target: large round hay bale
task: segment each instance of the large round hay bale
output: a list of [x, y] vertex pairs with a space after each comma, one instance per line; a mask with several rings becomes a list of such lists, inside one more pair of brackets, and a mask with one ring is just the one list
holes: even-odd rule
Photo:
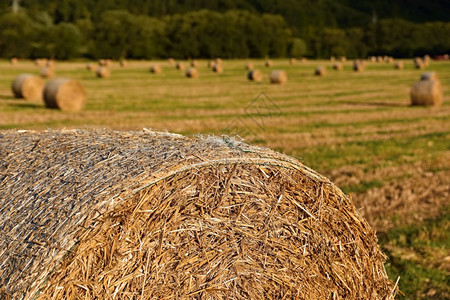
[[413, 105], [434, 106], [441, 105], [443, 101], [443, 92], [441, 84], [434, 72], [430, 72], [422, 75], [420, 80], [412, 85], [410, 93], [411, 100], [411, 104]]
[[100, 65], [98, 66], [106, 67], [110, 67], [112, 63], [111, 59], [100, 59], [98, 63]]
[[186, 71], [185, 75], [187, 76], [185, 77], [193, 78], [197, 78], [199, 75], [199, 73], [197, 69], [193, 67], [189, 67]]
[[109, 68], [104, 66], [100, 66], [96, 71], [96, 76], [100, 78], [106, 78], [110, 77], [111, 74]]
[[176, 69], [181, 70], [185, 70], [185, 64], [181, 62], [177, 62], [176, 65]]
[[320, 66], [316, 67], [314, 74], [317, 76], [322, 76], [326, 75], [326, 68], [323, 66]]
[[50, 81], [46, 84], [44, 90], [43, 94], [44, 100], [46, 107], [51, 108], [56, 108], [65, 111], [79, 111], [83, 109], [87, 100], [87, 96], [84, 88], [78, 81], [64, 78], [58, 78]]
[[214, 66], [212, 68], [213, 72], [214, 72], [219, 74], [223, 72], [223, 68], [222, 64], [214, 64]]
[[269, 67], [268, 68], [273, 66], [273, 62], [270, 60], [266, 60], [265, 63], [265, 67]]
[[55, 75], [54, 69], [51, 67], [46, 66], [42, 68], [41, 68], [40, 72], [40, 76], [44, 78], [53, 78]]
[[12, 66], [16, 66], [17, 65], [19, 60], [17, 59], [19, 58], [14, 57], [10, 59], [10, 63]]
[[161, 73], [162, 69], [160, 65], [158, 64], [153, 64], [152, 66], [151, 64], [150, 71], [150, 72], [156, 74]]
[[248, 80], [257, 82], [262, 81], [263, 77], [263, 75], [261, 71], [257, 70], [250, 70], [247, 75]]
[[396, 61], [398, 62], [395, 62], [394, 67], [395, 69], [402, 70], [404, 67], [404, 63], [400, 61]]
[[281, 70], [275, 70], [271, 72], [269, 76], [270, 82], [274, 84], [285, 84], [287, 81], [287, 75], [285, 71]]
[[249, 62], [248, 61], [245, 65], [245, 69], [251, 71], [249, 70], [253, 70], [254, 68], [254, 67], [253, 63]]
[[41, 77], [28, 74], [21, 74], [16, 77], [11, 86], [13, 94], [17, 98], [22, 98], [26, 100], [42, 100], [42, 93], [45, 83]]
[[343, 70], [343, 63], [341, 62], [335, 62], [333, 65], [333, 69], [338, 71]]
[[353, 70], [357, 72], [360, 72], [364, 70], [364, 64], [359, 60], [355, 60], [353, 63]]
[[385, 257], [377, 244], [376, 233], [358, 212], [351, 199], [328, 179], [289, 156], [224, 138], [202, 137], [192, 139], [168, 133], [69, 130], [68, 131], [26, 132], [2, 131], [1, 147], [0, 182], [2, 217], [0, 236], [0, 264], [2, 268], [0, 299], [10, 299], [210, 299], [392, 299], [396, 292], [383, 267]]

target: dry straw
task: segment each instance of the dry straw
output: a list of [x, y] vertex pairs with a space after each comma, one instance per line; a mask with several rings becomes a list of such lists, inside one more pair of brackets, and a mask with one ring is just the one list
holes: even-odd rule
[[339, 62], [335, 62], [333, 65], [333, 69], [338, 71], [343, 70], [343, 63]]
[[160, 65], [158, 64], [153, 64], [152, 66], [151, 64], [150, 71], [152, 73], [157, 74], [162, 72], [162, 69]]
[[287, 75], [285, 71], [281, 70], [275, 70], [271, 72], [269, 76], [270, 82], [274, 84], [285, 84], [287, 81]]
[[348, 59], [344, 56], [341, 56], [339, 60], [342, 62], [346, 62], [347, 60]]
[[106, 78], [110, 77], [111, 74], [109, 68], [104, 66], [100, 66], [96, 71], [96, 76], [100, 78]]
[[81, 84], [77, 81], [63, 78], [58, 78], [50, 81], [46, 84], [44, 90], [43, 94], [44, 100], [46, 107], [51, 108], [56, 108], [65, 111], [79, 111], [83, 109], [85, 105], [87, 97], [85, 90]]
[[395, 61], [394, 68], [400, 70], [404, 68], [404, 63], [400, 61], [397, 61], [396, 63]]
[[40, 67], [44, 67], [47, 63], [48, 60], [45, 58], [37, 58], [39, 59], [35, 59], [34, 62], [36, 66]]
[[439, 79], [435, 72], [428, 72], [421, 75], [420, 81], [413, 84], [410, 91], [411, 103], [413, 105], [434, 106], [441, 105], [443, 101], [443, 92], [441, 84]]
[[314, 74], [317, 76], [322, 76], [326, 75], [326, 68], [323, 66], [318, 66], [315, 70]]
[[196, 78], [200, 75], [199, 74], [197, 69], [193, 67], [189, 67], [186, 71], [185, 76], [186, 74], [186, 77], [192, 78]]
[[326, 178], [294, 159], [267, 149], [250, 146], [228, 138], [202, 138], [190, 139], [169, 133], [92, 131], [73, 130], [41, 132], [1, 132], [0, 206], [2, 211], [0, 238], [0, 279], [2, 299], [180, 299], [392, 299], [396, 292], [383, 267], [385, 257], [378, 247], [376, 234], [356, 210], [350, 198]]
[[18, 75], [12, 83], [11, 88], [13, 93], [16, 98], [22, 98], [26, 100], [42, 100], [42, 93], [45, 83], [41, 77], [28, 74], [22, 74]]
[[257, 70], [252, 70], [248, 72], [247, 76], [248, 80], [257, 82], [262, 81], [263, 77], [263, 75], [261, 71]]

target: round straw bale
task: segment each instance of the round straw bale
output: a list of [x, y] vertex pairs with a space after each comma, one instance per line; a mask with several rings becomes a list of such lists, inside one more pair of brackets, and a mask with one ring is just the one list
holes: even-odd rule
[[44, 78], [51, 78], [55, 76], [54, 69], [51, 67], [46, 66], [42, 68], [41, 68], [40, 72], [40, 76]]
[[214, 64], [221, 64], [219, 65], [223, 64], [223, 60], [220, 58], [216, 58], [214, 62], [216, 63]]
[[353, 64], [353, 70], [357, 72], [363, 71], [364, 70], [364, 66], [363, 63], [359, 60], [355, 60]]
[[263, 79], [263, 75], [261, 71], [257, 70], [250, 70], [247, 75], [248, 80], [258, 82], [262, 80]]
[[18, 59], [14, 57], [10, 59], [10, 64], [14, 66], [18, 64]]
[[100, 66], [96, 71], [96, 76], [100, 78], [106, 78], [110, 77], [110, 72], [109, 68], [108, 68], [104, 66]]
[[46, 84], [44, 90], [43, 94], [44, 100], [46, 107], [51, 108], [56, 108], [65, 111], [79, 111], [83, 109], [85, 105], [87, 96], [85, 90], [81, 84], [77, 81], [69, 79], [62, 78], [58, 78], [50, 81]]
[[289, 60], [289, 64], [292, 65], [293, 65], [297, 64], [298, 60], [295, 58], [290, 58]]
[[214, 64], [213, 68], [212, 68], [214, 72], [219, 74], [223, 72], [223, 68], [222, 64]]
[[53, 68], [55, 67], [55, 60], [50, 59], [48, 60], [47, 61], [45, 65], [46, 67]]
[[34, 62], [36, 66], [41, 67], [45, 66], [47, 62], [47, 59], [45, 58], [38, 58], [37, 60], [36, 58]]
[[331, 56], [330, 59], [331, 62], [335, 62], [336, 60], [337, 59], [333, 56]]
[[377, 57], [375, 56], [370, 56], [369, 59], [370, 62], [377, 62]]
[[421, 75], [420, 80], [439, 80], [438, 76], [436, 72], [426, 72]]
[[176, 65], [175, 64], [175, 60], [173, 58], [169, 58], [168, 61], [168, 63], [172, 66]]
[[425, 66], [428, 66], [431, 60], [430, 56], [429, 55], [425, 55], [423, 58], [423, 63], [424, 61]]
[[254, 67], [253, 63], [249, 62], [248, 61], [245, 65], [245, 69], [248, 70], [253, 70], [254, 68]]
[[158, 64], [153, 64], [152, 66], [151, 64], [150, 71], [150, 72], [156, 74], [161, 73], [162, 69], [160, 65]]
[[271, 72], [269, 76], [270, 82], [274, 84], [285, 84], [287, 81], [287, 75], [285, 71], [281, 70], [275, 70]]
[[189, 67], [186, 71], [185, 76], [191, 78], [195, 78], [199, 76], [198, 70], [197, 69], [193, 67]]
[[265, 62], [265, 66], [268, 67], [272, 67], [273, 66], [273, 62], [270, 60], [266, 60]]
[[308, 60], [306, 57], [302, 57], [301, 60], [302, 63], [306, 63]]
[[190, 66], [196, 68], [200, 65], [199, 64], [197, 60], [193, 60], [192, 62], [191, 60]]
[[340, 59], [341, 62], [346, 62], [347, 60], [348, 59], [344, 56], [341, 56]]
[[16, 77], [11, 86], [13, 94], [17, 98], [22, 98], [26, 100], [42, 100], [42, 93], [45, 83], [41, 77], [28, 74], [21, 74]]
[[177, 62], [176, 65], [176, 69], [181, 70], [185, 70], [185, 64], [181, 62]]
[[411, 101], [411, 105], [420, 105], [429, 106], [433, 105], [437, 106], [442, 104], [443, 98], [443, 93], [441, 84], [439, 80], [421, 80], [412, 85], [410, 93]]
[[128, 63], [125, 59], [121, 59], [119, 62], [119, 64], [121, 67], [125, 67], [129, 64]]
[[366, 220], [360, 216], [351, 199], [328, 179], [291, 157], [266, 149], [252, 146], [227, 138], [206, 137], [190, 138], [168, 133], [95, 130], [54, 130], [41, 132], [27, 132], [1, 131], [0, 145], [3, 151], [0, 172], [6, 180], [0, 181], [3, 209], [2, 226], [8, 230], [0, 230], [0, 248], [5, 255], [0, 256], [2, 269], [0, 298], [7, 294], [11, 299], [138, 299], [381, 299], [393, 299], [397, 290], [388, 278], [383, 265], [385, 257], [377, 244], [377, 235]]
[[382, 62], [383, 61], [383, 57], [381, 56], [377, 56], [377, 62]]
[[343, 69], [343, 64], [340, 62], [335, 62], [333, 65], [333, 69], [339, 71]]
[[90, 71], [94, 71], [95, 67], [93, 63], [87, 63], [86, 68], [86, 70]]
[[212, 68], [215, 64], [214, 61], [210, 60], [209, 59], [207, 66], [208, 68]]
[[400, 70], [404, 68], [404, 66], [403, 62], [399, 61], [397, 61], [396, 63], [395, 61], [394, 68]]
[[322, 76], [326, 75], [326, 68], [323, 66], [318, 66], [315, 70], [314, 74], [317, 76]]

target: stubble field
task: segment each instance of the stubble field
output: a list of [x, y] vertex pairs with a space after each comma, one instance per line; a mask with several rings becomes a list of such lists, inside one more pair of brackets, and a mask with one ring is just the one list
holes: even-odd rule
[[[79, 80], [88, 92], [88, 102], [83, 112], [64, 112], [46, 109], [42, 103], [14, 99], [9, 86], [16, 75], [23, 73], [38, 74], [39, 70], [31, 61], [22, 61], [16, 66], [12, 66], [6, 61], [0, 61], [0, 129], [110, 128], [120, 130], [140, 130], [144, 128], [190, 135], [196, 134], [239, 135], [250, 143], [274, 149], [296, 157], [309, 166], [328, 177], [351, 196], [359, 211], [377, 231], [380, 245], [388, 257], [386, 268], [393, 282], [400, 276], [399, 286], [408, 299], [424, 298], [437, 299], [450, 298], [450, 228], [450, 61], [434, 61], [424, 70], [415, 70], [411, 60], [405, 60], [405, 70], [395, 70], [392, 64], [367, 62], [364, 72], [352, 72], [352, 62], [345, 62], [343, 71], [334, 71], [330, 61], [311, 61], [290, 65], [287, 60], [274, 60], [274, 67], [266, 68], [263, 60], [249, 60], [265, 75], [262, 82], [250, 82], [246, 79], [245, 60], [233, 60], [223, 62], [224, 72], [217, 75], [207, 68], [207, 61], [199, 61], [199, 78], [187, 79], [183, 71], [177, 70], [167, 62], [132, 61], [123, 69], [115, 62], [111, 68], [111, 78], [100, 79], [85, 69], [86, 62], [56, 62], [55, 71], [57, 77], [66, 77]], [[444, 88], [444, 104], [439, 107], [410, 107], [409, 88], [426, 71], [436, 71]], [[271, 85], [268, 79], [270, 70], [281, 69], [287, 71], [288, 81], [285, 85]], [[314, 76], [314, 69], [319, 65], [327, 66], [327, 74], [322, 77]], [[158, 62], [162, 68], [162, 74], [150, 74], [149, 67]]]

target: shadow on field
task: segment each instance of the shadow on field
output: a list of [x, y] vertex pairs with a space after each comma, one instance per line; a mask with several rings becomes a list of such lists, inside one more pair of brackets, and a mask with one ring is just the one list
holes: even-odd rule
[[408, 102], [403, 103], [393, 102], [366, 102], [348, 101], [344, 101], [340, 103], [351, 105], [360, 106], [374, 106], [393, 107], [406, 107], [410, 106], [410, 103]]
[[12, 97], [14, 96], [4, 95], [0, 95], [0, 99], [7, 100], [13, 100], [17, 98]]
[[39, 103], [27, 102], [20, 102], [16, 101], [18, 102], [8, 103], [7, 102], [6, 106], [11, 107], [22, 109], [27, 108], [31, 109], [35, 109], [42, 108], [43, 106], [43, 105]]

